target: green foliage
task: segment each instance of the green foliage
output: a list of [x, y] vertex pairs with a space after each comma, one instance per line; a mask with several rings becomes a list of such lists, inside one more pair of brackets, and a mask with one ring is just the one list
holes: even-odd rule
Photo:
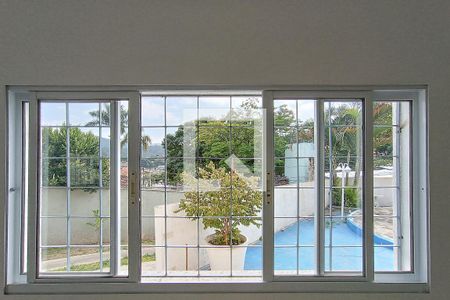
[[[199, 191], [193, 189], [184, 193], [184, 197], [181, 201], [177, 212], [183, 211], [194, 220], [198, 217], [202, 217], [202, 221], [205, 229], [210, 228], [216, 229], [213, 239], [209, 242], [218, 245], [240, 244], [244, 241], [238, 227], [241, 225], [247, 226], [256, 225], [258, 228], [261, 224], [259, 220], [249, 216], [255, 216], [260, 212], [262, 205], [262, 193], [258, 188], [259, 180], [255, 177], [244, 177], [236, 172], [222, 167], [218, 168], [211, 162], [204, 168], [200, 168], [198, 172], [199, 185]], [[190, 174], [183, 173], [183, 178], [184, 182], [187, 187], [195, 187], [197, 184], [197, 179]], [[228, 216], [246, 216], [250, 218], [231, 218]]]
[[[103, 187], [109, 187], [110, 175], [109, 168], [110, 164], [109, 159], [105, 158], [99, 161], [100, 142], [99, 137], [90, 132], [84, 132], [79, 128], [74, 127], [70, 128], [42, 128], [42, 151], [43, 155], [42, 182], [43, 186], [67, 186], [67, 132], [69, 132], [70, 152], [70, 161], [69, 159], [71, 180], [70, 184], [71, 188], [80, 187], [87, 192], [95, 192], [94, 187], [98, 187], [100, 183], [99, 171], [101, 162], [102, 178], [102, 183]], [[85, 125], [95, 127], [100, 125], [100, 123], [104, 126], [110, 126], [110, 105], [107, 104], [104, 110], [89, 112], [93, 119]], [[128, 112], [125, 106], [120, 105], [121, 143], [123, 146], [128, 140], [128, 134], [126, 128], [128, 121]], [[141, 140], [144, 149], [148, 149], [151, 143], [150, 137], [144, 135]]]
[[[222, 120], [214, 120], [202, 119], [195, 122], [186, 123], [178, 128], [174, 134], [168, 134], [162, 144], [167, 150], [168, 157], [180, 159], [169, 159], [167, 162], [167, 168], [168, 184], [173, 185], [178, 185], [182, 178], [181, 174], [183, 169], [183, 147], [189, 147], [195, 149], [197, 157], [206, 158], [196, 162], [199, 167], [204, 167], [212, 161], [219, 167], [226, 167], [225, 160], [232, 154], [240, 158], [253, 158], [255, 149], [261, 148], [261, 144], [255, 144], [263, 141], [259, 138], [262, 134], [262, 126], [256, 122], [261, 122], [260, 109], [257, 105], [255, 99], [249, 98], [242, 103], [239, 109], [236, 109], [231, 112], [231, 116], [227, 116]], [[284, 104], [275, 113], [275, 124], [280, 127], [275, 127], [275, 155], [282, 158], [286, 149], [290, 145], [296, 140], [296, 134], [294, 129], [286, 127], [295, 121], [294, 113]], [[254, 170], [255, 165], [253, 160], [243, 160], [243, 162], [250, 170]], [[277, 166], [284, 166], [284, 161], [278, 160], [275, 162]], [[276, 172], [280, 172], [281, 168], [276, 168]], [[233, 120], [231, 124], [227, 120], [229, 119]], [[218, 158], [213, 160], [209, 158]]]
[[[98, 157], [100, 149], [99, 144], [99, 138], [90, 132], [84, 132], [77, 128], [42, 128], [42, 149], [43, 157], [42, 182], [43, 186], [67, 186], [67, 132], [69, 132], [70, 152], [71, 187], [81, 187], [90, 192], [89, 186], [99, 186], [99, 172], [100, 166]], [[102, 176], [104, 185], [109, 185], [109, 160], [102, 160]]]
[[[345, 188], [344, 187], [345, 207], [348, 208], [356, 208], [360, 207], [360, 202], [358, 190], [357, 188], [349, 187]], [[332, 193], [333, 205], [337, 206], [341, 206], [342, 190], [339, 188], [335, 188], [337, 189], [333, 189]], [[335, 181], [336, 186], [340, 187], [341, 183], [341, 178], [336, 178]]]
[[392, 166], [392, 160], [390, 157], [393, 152], [393, 131], [392, 133], [393, 128], [389, 126], [375, 126], [378, 125], [388, 125], [392, 124], [392, 104], [385, 102], [377, 102], [374, 106], [374, 124], [375, 122], [374, 131], [374, 167], [377, 168], [385, 166]]

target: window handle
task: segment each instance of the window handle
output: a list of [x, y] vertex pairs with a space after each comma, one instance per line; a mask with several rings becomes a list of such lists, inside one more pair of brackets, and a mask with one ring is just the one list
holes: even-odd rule
[[269, 205], [271, 204], [272, 200], [272, 177], [270, 172], [267, 172], [266, 177], [266, 204]]
[[133, 205], [136, 203], [137, 191], [137, 183], [136, 185], [137, 180], [137, 176], [136, 172], [131, 172], [130, 181], [130, 200]]

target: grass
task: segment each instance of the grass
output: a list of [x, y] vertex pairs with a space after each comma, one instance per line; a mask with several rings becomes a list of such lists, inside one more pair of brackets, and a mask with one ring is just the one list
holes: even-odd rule
[[[63, 258], [66, 258], [67, 254], [67, 248], [46, 248], [43, 252], [45, 251], [45, 255], [43, 255], [45, 261]], [[70, 248], [70, 252], [71, 256], [77, 256], [91, 254], [98, 254], [99, 250], [98, 245], [94, 245], [91, 247], [97, 247], [95, 248]], [[142, 242], [142, 246], [149, 246], [154, 245], [154, 240], [148, 239], [143, 239]], [[109, 247], [109, 244], [103, 244], [104, 247]]]
[[[45, 255], [42, 255], [45, 257], [45, 261], [50, 260], [58, 259], [62, 258], [66, 258], [67, 252], [67, 248], [48, 248], [42, 251], [45, 251]], [[71, 256], [77, 256], [89, 254], [98, 254], [99, 252], [98, 248], [71, 248]]]
[[[90, 272], [100, 270], [100, 262], [96, 262], [92, 263], [75, 265], [72, 265], [70, 269], [72, 273], [73, 272]], [[155, 254], [144, 254], [142, 257], [142, 262], [150, 262], [155, 261]], [[128, 257], [125, 257], [121, 259], [121, 265], [128, 265]], [[110, 262], [109, 260], [105, 260], [104, 262], [103, 260], [103, 268], [109, 268], [110, 266]], [[61, 268], [53, 270], [53, 271], [58, 272], [62, 272], [66, 271], [66, 267], [62, 268]]]

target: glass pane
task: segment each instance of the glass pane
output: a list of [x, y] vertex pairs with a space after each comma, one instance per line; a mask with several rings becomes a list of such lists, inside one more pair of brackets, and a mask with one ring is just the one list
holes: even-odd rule
[[95, 217], [100, 215], [100, 199], [103, 203], [103, 191], [98, 189], [70, 189], [69, 196], [70, 194], [70, 211], [71, 215], [81, 217]]
[[40, 272], [67, 272], [67, 247], [46, 247], [40, 249], [41, 260], [40, 265]]
[[274, 258], [274, 272], [276, 276], [295, 275], [315, 275], [315, 261], [316, 243], [315, 222], [314, 218], [308, 219], [300, 219], [299, 216], [311, 217], [315, 215], [317, 200], [315, 185], [315, 164], [316, 148], [314, 142], [315, 110], [315, 100], [274, 100], [275, 107], [274, 116], [275, 120], [274, 137], [275, 166], [274, 213], [274, 237], [275, 241]]
[[100, 130], [100, 156], [105, 158], [109, 158], [111, 153], [110, 146], [111, 148], [111, 132], [109, 127], [101, 127]]
[[100, 245], [100, 240], [101, 218], [98, 216], [87, 218], [70, 218], [70, 245], [77, 245], [75, 246], [84, 245]]
[[58, 217], [57, 218], [51, 217], [41, 217], [40, 230], [41, 232], [40, 236], [40, 240], [41, 246], [51, 246], [66, 245], [67, 239], [67, 219]]
[[142, 102], [141, 109], [141, 122], [142, 126], [165, 126], [165, 118], [164, 114], [165, 108], [165, 104], [164, 97], [150, 96], [152, 97], [146, 96], [142, 97], [141, 104]]
[[168, 247], [166, 251], [167, 255], [167, 265], [171, 267], [167, 269], [168, 276], [198, 276], [198, 249], [195, 247], [184, 246], [186, 247], [180, 247], [174, 248]]
[[[70, 263], [68, 271], [73, 272], [100, 272], [101, 267], [109, 267], [109, 260], [100, 262], [101, 260], [100, 254], [101, 254], [99, 247], [69, 247], [70, 259]], [[106, 270], [102, 268], [104, 273]]]
[[231, 130], [231, 154], [239, 158], [261, 158], [263, 149], [262, 130], [258, 127], [233, 126]]
[[67, 156], [67, 132], [66, 128], [54, 127], [44, 127], [41, 131], [41, 136], [42, 154], [41, 154], [43, 158], [59, 158], [59, 157], [63, 158]]
[[175, 96], [171, 97], [166, 97], [166, 104], [167, 126], [177, 126], [181, 125], [192, 124], [197, 118], [197, 97], [186, 97]]
[[160, 189], [164, 190], [166, 179], [166, 168], [164, 159], [141, 159], [141, 188], [144, 190], [151, 190]]
[[210, 125], [215, 126], [230, 122], [231, 102], [230, 97], [226, 96], [213, 96], [215, 97], [207, 96], [199, 97], [199, 112], [198, 112], [200, 124], [205, 125]]
[[120, 215], [120, 253], [119, 274], [123, 275], [127, 275], [129, 271], [128, 268], [128, 258], [129, 254], [128, 249], [128, 241], [129, 237], [128, 232], [128, 188], [129, 184], [128, 180], [129, 172], [129, 159], [128, 155], [129, 151], [135, 150], [135, 146], [130, 148], [128, 136], [128, 101], [120, 101], [120, 113], [121, 111], [120, 120], [121, 124], [120, 135], [120, 177], [120, 197], [119, 201]]
[[157, 127], [155, 128], [143, 128], [141, 135], [141, 155], [143, 158], [147, 158], [164, 157], [165, 155], [164, 143], [165, 139], [165, 127]]
[[66, 103], [50, 102], [42, 102], [40, 106], [40, 118], [41, 126], [62, 126], [67, 125], [66, 114]]
[[70, 157], [98, 157], [100, 149], [99, 128], [84, 127], [82, 128], [69, 128], [70, 146]]
[[335, 126], [354, 126], [362, 124], [362, 100], [352, 99], [344, 100], [340, 99], [338, 100], [332, 100], [324, 102], [324, 113], [325, 119], [328, 123], [328, 125]]
[[292, 187], [297, 186], [298, 178], [298, 166], [297, 168], [298, 159], [294, 158], [289, 158], [287, 159], [275, 159], [275, 186], [288, 186]]
[[165, 249], [161, 247], [142, 247], [142, 276], [164, 276], [165, 272]]
[[376, 123], [374, 127], [374, 172], [373, 176], [374, 186], [374, 231], [375, 271], [385, 272], [406, 271], [412, 270], [411, 189], [411, 125], [411, 105], [409, 101], [385, 101], [383, 102], [374, 102], [374, 119]]
[[66, 187], [67, 177], [66, 171], [67, 167], [67, 159], [47, 159], [43, 158], [41, 161], [41, 185], [45, 187], [51, 186], [56, 187]]
[[373, 113], [373, 120], [375, 127], [381, 126], [379, 127], [385, 126], [390, 127], [394, 125], [398, 125], [398, 120], [396, 120], [393, 114], [394, 107], [397, 105], [397, 102], [389, 101], [376, 101], [374, 102]]
[[339, 100], [324, 101], [324, 133], [325, 157], [325, 272], [332, 272], [350, 271], [359, 273], [363, 271], [363, 265], [362, 252], [364, 231], [362, 219], [362, 169], [363, 165], [362, 152], [363, 142], [362, 119], [362, 100]]
[[[325, 263], [327, 272], [342, 271], [356, 271], [361, 272], [363, 267], [362, 264], [362, 252], [363, 240], [362, 238], [363, 232], [361, 220], [361, 215], [346, 219], [339, 216], [329, 217], [325, 217]], [[359, 220], [353, 220], [357, 218]]]
[[98, 158], [80, 158], [76, 159], [70, 159], [70, 183], [71, 187], [79, 187], [94, 188], [100, 186], [99, 177], [99, 169], [100, 167]]
[[278, 127], [297, 126], [297, 100], [274, 100], [274, 126]]
[[57, 216], [64, 217], [67, 212], [67, 191], [65, 187], [42, 187], [40, 191], [40, 212], [42, 216]]
[[111, 116], [110, 107], [110, 103], [101, 103], [100, 110], [101, 114], [100, 115], [100, 124], [103, 126], [110, 126], [111, 124], [110, 120]]
[[216, 126], [203, 126], [198, 128], [198, 146], [201, 157], [208, 158], [223, 158], [225, 159], [229, 157], [231, 153], [231, 147], [230, 143], [231, 139], [231, 127], [227, 124], [221, 123]]
[[275, 198], [277, 203], [274, 203], [274, 215], [277, 217], [297, 217], [298, 207], [298, 189], [295, 187], [277, 187], [275, 190]]
[[263, 115], [261, 107], [262, 103], [261, 97], [249, 96], [236, 96], [232, 98], [232, 104], [231, 121], [233, 126], [241, 126], [260, 127], [262, 124]]
[[297, 136], [296, 138], [297, 131], [297, 127], [274, 127], [274, 147], [275, 157], [283, 158], [284, 157], [298, 157], [296, 147], [294, 150], [294, 147], [297, 142]]
[[[110, 194], [111, 164], [111, 126], [110, 103], [100, 102], [66, 102], [61, 104], [64, 109], [63, 119], [57, 122], [48, 116], [52, 114], [62, 115], [53, 109], [53, 103], [41, 102], [41, 119], [40, 127], [41, 135], [40, 146], [42, 150], [40, 164], [40, 224], [39, 241], [41, 248], [40, 272], [109, 272], [110, 264], [109, 258], [111, 242], [110, 217], [111, 198]], [[120, 176], [121, 194], [121, 213], [126, 219], [127, 195], [127, 178], [128, 174], [127, 161], [128, 146], [127, 139], [127, 101], [120, 101], [121, 111], [120, 120], [121, 150]], [[121, 226], [123, 243], [127, 241], [126, 220]], [[122, 249], [122, 259], [128, 255]], [[48, 124], [60, 127], [45, 127]]]
[[99, 126], [100, 120], [100, 103], [68, 103], [68, 122], [70, 126]]
[[244, 264], [244, 271], [237, 268], [233, 268], [233, 273], [237, 276], [262, 276], [263, 263], [262, 250], [262, 241], [258, 241], [248, 245], [246, 250]]
[[298, 125], [300, 127], [312, 127], [314, 126], [315, 114], [315, 106], [316, 100], [305, 100], [301, 99], [303, 100], [298, 100], [297, 106], [298, 112], [297, 111]]
[[[143, 150], [141, 154], [142, 242], [143, 257], [142, 269], [145, 276], [261, 276], [261, 220], [263, 177], [262, 140], [262, 115], [259, 110], [261, 103], [261, 96], [190, 96], [186, 97], [174, 96], [166, 96], [166, 106], [155, 107], [155, 115], [161, 114], [166, 124], [143, 125], [143, 134], [150, 137], [152, 146], [160, 146], [165, 152], [163, 156], [149, 155]], [[249, 247], [254, 247], [255, 251], [247, 251]]]

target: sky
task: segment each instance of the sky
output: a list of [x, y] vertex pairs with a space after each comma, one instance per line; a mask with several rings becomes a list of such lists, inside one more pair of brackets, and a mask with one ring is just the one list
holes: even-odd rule
[[[142, 96], [142, 114], [141, 118], [142, 126], [172, 126], [176, 127], [186, 122], [196, 119], [197, 115], [197, 96], [168, 96], [166, 102], [166, 107], [164, 107], [164, 97], [154, 96]], [[68, 103], [69, 111], [68, 116], [66, 116], [66, 104], [59, 102], [43, 102], [41, 105], [41, 126], [61, 126], [67, 122], [72, 126], [84, 125], [88, 122], [94, 120], [90, 112], [99, 110], [99, 103]], [[199, 117], [213, 117], [216, 119], [221, 119], [229, 113], [230, 105], [230, 97], [226, 96], [201, 96], [198, 103], [199, 107]], [[274, 105], [275, 109], [280, 106], [285, 104], [295, 113], [296, 111], [300, 123], [305, 121], [314, 119], [315, 109], [315, 100], [275, 100]], [[164, 129], [144, 128], [142, 131], [151, 136], [153, 144], [160, 144], [164, 138]], [[232, 108], [239, 108], [242, 102], [249, 98], [248, 96], [233, 96], [231, 102]], [[102, 137], [108, 138], [107, 130], [102, 131]], [[98, 135], [98, 129], [86, 129]], [[176, 129], [168, 128], [168, 133], [173, 133]], [[261, 97], [257, 97], [260, 105], [262, 101]], [[126, 105], [126, 100], [121, 102]], [[104, 109], [105, 104], [102, 104], [102, 109]]]

